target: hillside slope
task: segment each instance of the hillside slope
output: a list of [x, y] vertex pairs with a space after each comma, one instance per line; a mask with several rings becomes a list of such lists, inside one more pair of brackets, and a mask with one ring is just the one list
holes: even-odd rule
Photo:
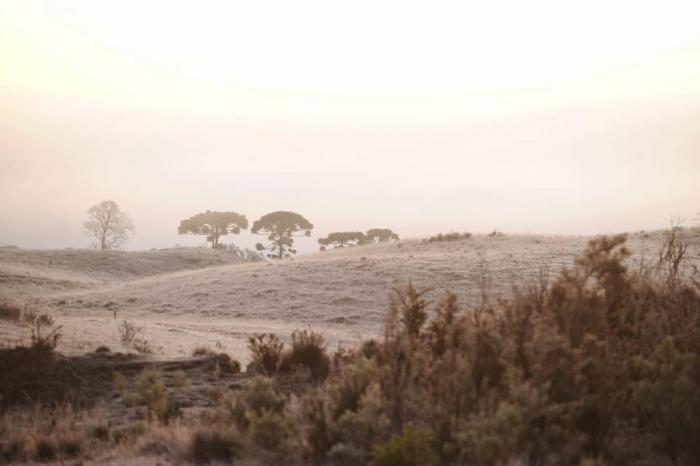
[[205, 268], [215, 266], [243, 262], [240, 258], [232, 252], [200, 248], [180, 248], [145, 251], [112, 251], [105, 253], [100, 251], [80, 249], [48, 250], [27, 250], [11, 247], [0, 247], [0, 290], [6, 294], [33, 296], [84, 289], [94, 288], [98, 286], [180, 271]]
[[[100, 263], [95, 255], [81, 251], [61, 262], [65, 275], [79, 272], [71, 267], [86, 265], [82, 278], [105, 277], [106, 281], [79, 288], [66, 287], [42, 294], [33, 301], [35, 306], [48, 309], [65, 328], [64, 350], [78, 352], [101, 343], [120, 346], [115, 324], [124, 318], [143, 327], [143, 333], [165, 358], [182, 356], [198, 345], [226, 348], [245, 361], [247, 336], [256, 332], [272, 332], [287, 336], [296, 328], [311, 328], [323, 332], [332, 346], [380, 333], [392, 289], [412, 282], [417, 288], [431, 288], [430, 299], [440, 299], [448, 290], [455, 292], [463, 303], [478, 304], [485, 287], [491, 299], [508, 296], [513, 287], [534, 279], [541, 269], [554, 275], [584, 249], [589, 238], [579, 237], [508, 236], [504, 237], [476, 236], [470, 239], [440, 243], [425, 243], [418, 240], [340, 249], [279, 262], [228, 264], [213, 251], [203, 250], [168, 252], [115, 255], [113, 265]], [[662, 234], [648, 236], [632, 235], [627, 246], [635, 253], [628, 262], [631, 268], [638, 267], [642, 260], [649, 264], [661, 246]], [[35, 258], [24, 257], [28, 270], [55, 271], [60, 267], [52, 262], [49, 270], [45, 263], [48, 257], [39, 254]], [[699, 263], [700, 247], [696, 236], [688, 252], [692, 262]], [[5, 326], [0, 329], [0, 337], [23, 338], [22, 334]], [[6, 258], [12, 254], [0, 254], [0, 270], [7, 270]]]

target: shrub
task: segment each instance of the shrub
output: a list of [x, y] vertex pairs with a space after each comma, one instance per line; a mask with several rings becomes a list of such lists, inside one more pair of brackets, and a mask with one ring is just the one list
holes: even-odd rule
[[[137, 376], [134, 386], [134, 397], [130, 400], [128, 399], [124, 401], [130, 402], [132, 401], [138, 404], [145, 405], [147, 409], [147, 418], [149, 422], [155, 419], [165, 424], [169, 422], [171, 418], [178, 415], [178, 406], [173, 403], [170, 398], [166, 387], [162, 379], [162, 375], [159, 371], [151, 369], [145, 369]], [[117, 382], [123, 384], [123, 380]]]
[[212, 356], [216, 355], [216, 352], [210, 348], [205, 346], [198, 346], [192, 351], [192, 355], [193, 357], [202, 356]]
[[57, 448], [55, 444], [49, 440], [43, 438], [38, 440], [37, 440], [35, 448], [35, 457], [38, 461], [45, 462], [53, 461], [57, 459]]
[[254, 444], [267, 450], [280, 450], [284, 449], [290, 435], [291, 429], [288, 422], [280, 412], [264, 410], [260, 415], [254, 412], [250, 412], [248, 416], [249, 425], [248, 430], [250, 437]]
[[285, 404], [284, 398], [277, 393], [271, 379], [256, 375], [242, 391], [230, 391], [223, 396], [221, 400], [222, 406], [227, 413], [230, 420], [234, 421], [241, 427], [245, 427], [248, 421], [247, 417], [249, 412], [260, 416], [265, 412], [281, 412]]
[[304, 330], [300, 331], [297, 330], [292, 333], [292, 342], [291, 347], [283, 356], [280, 368], [283, 371], [288, 373], [297, 368], [304, 368], [308, 370], [314, 380], [323, 380], [328, 376], [330, 369], [330, 359], [326, 352], [324, 340], [321, 334], [311, 331]]
[[277, 335], [269, 333], [267, 334], [256, 334], [250, 337], [248, 347], [251, 353], [252, 361], [252, 366], [255, 372], [264, 374], [270, 376], [276, 374], [282, 360], [282, 354], [284, 345]]
[[38, 322], [45, 326], [53, 326], [54, 324], [54, 320], [52, 316], [44, 313], [44, 314], [39, 315], [37, 319]]
[[440, 233], [437, 235], [431, 236], [426, 242], [428, 243], [439, 242], [454, 241], [471, 238], [472, 234], [467, 232], [462, 234], [455, 232], [451, 233], [444, 234]]
[[133, 348], [140, 354], [151, 354], [154, 352], [152, 347], [149, 342], [149, 341], [144, 338], [133, 339], [132, 344]]
[[62, 335], [61, 330], [63, 326], [58, 326], [47, 334], [42, 336], [41, 331], [41, 323], [37, 320], [35, 323], [31, 333], [31, 347], [36, 352], [48, 354], [54, 351]]
[[121, 342], [127, 345], [131, 343], [141, 331], [139, 327], [125, 320], [123, 320], [118, 326], [118, 330]]
[[21, 317], [22, 313], [21, 308], [6, 302], [0, 302], [0, 319], [5, 320], [15, 321], [19, 321]]
[[240, 373], [241, 369], [240, 362], [232, 358], [226, 353], [220, 352], [222, 353], [215, 354], [216, 362], [219, 366], [221, 372], [228, 374], [235, 374]]
[[239, 457], [242, 446], [240, 441], [233, 431], [228, 430], [222, 431], [218, 431], [207, 429], [203, 429], [195, 432], [192, 437], [190, 449], [192, 459], [197, 463], [223, 462], [230, 463]]
[[419, 429], [410, 425], [406, 425], [401, 436], [394, 436], [388, 444], [375, 448], [374, 457], [372, 463], [373, 466], [425, 466], [436, 465], [438, 462], [438, 458], [432, 446], [433, 436], [429, 431]]

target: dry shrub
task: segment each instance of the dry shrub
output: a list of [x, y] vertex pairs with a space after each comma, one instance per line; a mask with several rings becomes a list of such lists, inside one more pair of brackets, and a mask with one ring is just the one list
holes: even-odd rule
[[237, 391], [228, 391], [221, 399], [221, 407], [226, 414], [227, 420], [232, 421], [242, 428], [247, 427], [250, 415], [253, 414], [260, 416], [266, 412], [274, 412], [281, 413], [285, 405], [285, 399], [277, 392], [271, 379], [260, 376], [255, 376], [243, 390]]
[[291, 347], [283, 356], [280, 365], [281, 372], [289, 373], [296, 369], [303, 369], [308, 370], [312, 378], [317, 381], [322, 381], [328, 376], [330, 369], [330, 359], [326, 351], [324, 340], [321, 334], [308, 330], [296, 331], [292, 332], [292, 340]]
[[62, 335], [61, 330], [63, 326], [59, 326], [50, 331], [48, 334], [42, 335], [41, 328], [42, 324], [39, 320], [35, 320], [34, 325], [31, 331], [31, 348], [36, 352], [49, 354], [54, 351]]
[[146, 418], [148, 422], [157, 421], [163, 424], [167, 424], [173, 419], [179, 416], [179, 406], [163, 381], [162, 373], [159, 370], [146, 368], [136, 376], [132, 384], [124, 375], [119, 372], [114, 372], [113, 375], [114, 382], [122, 400], [126, 406], [144, 406], [146, 409]]
[[141, 329], [135, 325], [125, 320], [124, 320], [117, 326], [120, 339], [120, 341], [126, 345], [128, 345], [132, 343], [136, 337], [141, 331]]
[[48, 314], [44, 313], [45, 314], [41, 314], [36, 318], [36, 322], [39, 323], [44, 326], [49, 326], [49, 327], [54, 325], [54, 320], [52, 316]]
[[444, 234], [440, 233], [431, 237], [424, 241], [428, 243], [439, 242], [455, 241], [464, 239], [468, 239], [472, 237], [472, 233], [466, 232], [461, 234], [456, 232], [451, 232], [453, 233], [448, 233]]
[[152, 354], [154, 351], [148, 340], [144, 338], [137, 338], [132, 341], [132, 346], [138, 353], [143, 354]]
[[428, 431], [416, 428], [409, 424], [405, 426], [402, 435], [398, 436], [394, 436], [388, 444], [376, 448], [371, 466], [429, 466], [438, 464], [438, 458], [432, 447], [433, 437], [432, 433]]
[[194, 357], [205, 356], [214, 356], [218, 353], [210, 348], [206, 346], [197, 346], [192, 352], [192, 356]]
[[277, 372], [281, 363], [284, 344], [276, 334], [269, 333], [267, 334], [256, 334], [250, 337], [248, 347], [251, 353], [252, 360], [251, 367], [255, 373], [260, 373], [269, 376], [275, 375]]
[[242, 444], [235, 432], [228, 430], [201, 429], [195, 432], [192, 436], [190, 450], [192, 460], [196, 463], [201, 464], [216, 462], [232, 463], [240, 454]]
[[[344, 356], [323, 389], [308, 390], [303, 396], [302, 422], [307, 457], [316, 461], [332, 460], [339, 463], [409, 464], [424, 452], [423, 463], [466, 464], [517, 464], [540, 465], [593, 463], [634, 464], [650, 459], [688, 465], [700, 462], [700, 385], [700, 288], [683, 261], [686, 248], [677, 231], [670, 232], [654, 273], [628, 271], [624, 236], [594, 238], [572, 266], [551, 280], [545, 272], [513, 294], [511, 300], [484, 300], [478, 308], [466, 309], [450, 294], [435, 304], [426, 299], [427, 291], [410, 287], [396, 291], [385, 326], [384, 341], [362, 344], [355, 358]], [[351, 432], [367, 432], [385, 422], [366, 440]], [[373, 445], [384, 443], [391, 431], [397, 436], [371, 454]], [[419, 425], [425, 436], [415, 434], [410, 425]]]
[[6, 302], [0, 302], [0, 320], [7, 320], [17, 322], [19, 321], [22, 315], [22, 309], [16, 305]]
[[291, 427], [288, 421], [281, 413], [270, 410], [265, 410], [260, 414], [253, 412], [248, 415], [249, 420], [248, 433], [253, 443], [258, 447], [270, 451], [278, 451], [286, 449], [289, 438], [291, 434]]

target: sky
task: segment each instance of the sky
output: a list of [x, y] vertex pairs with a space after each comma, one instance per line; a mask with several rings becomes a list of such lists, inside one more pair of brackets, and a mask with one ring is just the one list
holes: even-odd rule
[[[351, 2], [315, 1], [275, 2], [72, 1], [0, 0], [0, 244], [32, 248], [88, 247], [90, 242], [81, 231], [88, 207], [111, 198], [133, 217], [136, 233], [126, 248], [141, 249], [204, 244], [204, 238], [177, 235], [179, 221], [204, 210], [238, 211], [252, 221], [273, 210], [299, 211], [315, 225], [313, 238], [301, 242], [301, 251], [316, 250], [316, 239], [330, 232], [390, 228], [407, 238], [452, 231], [558, 234], [593, 234], [663, 228], [677, 215], [692, 223], [700, 203], [700, 1], [633, 1]], [[250, 247], [260, 239], [247, 233], [224, 239]]]

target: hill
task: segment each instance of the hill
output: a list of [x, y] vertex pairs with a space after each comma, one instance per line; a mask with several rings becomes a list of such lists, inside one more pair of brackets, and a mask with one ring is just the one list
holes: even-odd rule
[[[126, 319], [141, 327], [144, 335], [163, 357], [181, 357], [201, 345], [223, 348], [245, 361], [247, 335], [258, 332], [274, 332], [286, 337], [293, 329], [310, 327], [323, 332], [332, 346], [352, 343], [362, 337], [375, 336], [380, 333], [392, 289], [412, 282], [417, 288], [432, 288], [430, 299], [439, 299], [449, 290], [455, 292], [462, 303], [479, 304], [485, 288], [490, 296], [508, 297], [514, 285], [536, 279], [542, 271], [553, 274], [572, 263], [574, 257], [583, 250], [589, 237], [502, 236], [475, 236], [457, 241], [434, 243], [417, 240], [339, 249], [278, 262], [246, 263], [220, 252], [206, 249], [178, 249], [136, 253], [128, 252], [105, 255], [90, 251], [38, 251], [0, 250], [0, 285], [25, 297], [34, 293], [29, 305], [48, 310], [64, 327], [65, 336], [60, 350], [76, 353], [104, 344], [120, 348], [116, 323]], [[657, 254], [663, 235], [657, 234], [631, 235], [627, 245], [633, 252], [628, 267], [639, 267], [642, 262], [650, 263]], [[28, 331], [0, 325], [0, 338], [28, 338]], [[700, 251], [697, 237], [692, 239], [689, 255], [697, 264]]]

